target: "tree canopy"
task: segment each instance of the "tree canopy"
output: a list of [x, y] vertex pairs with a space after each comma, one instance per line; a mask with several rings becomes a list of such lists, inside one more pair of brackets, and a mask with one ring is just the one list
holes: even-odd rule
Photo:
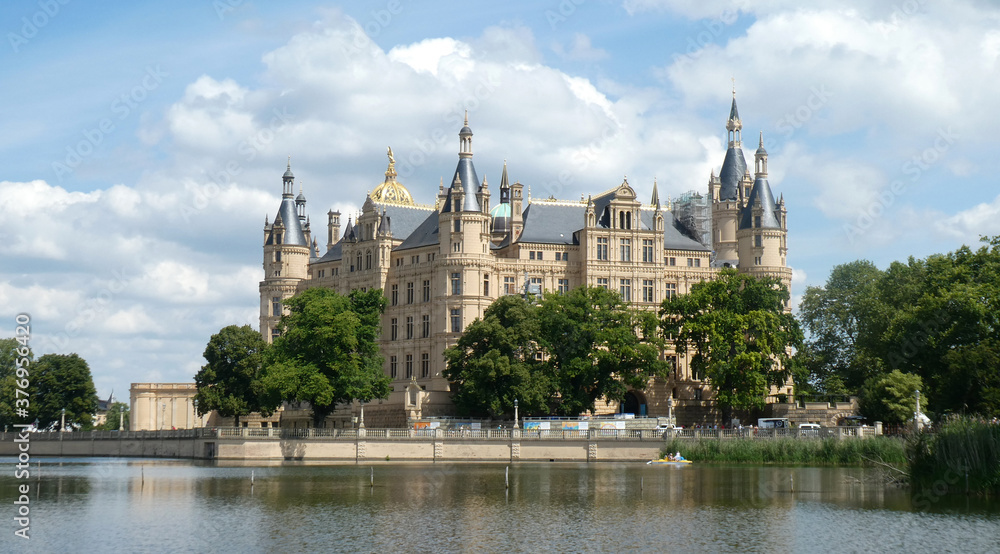
[[800, 314], [811, 335], [806, 351], [818, 353], [819, 362], [810, 366], [810, 380], [820, 382], [839, 377], [849, 393], [859, 394], [871, 379], [881, 377], [894, 370], [920, 377], [925, 388], [922, 392], [938, 412], [973, 413], [992, 417], [1000, 414], [1000, 337], [1000, 237], [983, 239], [984, 245], [975, 250], [964, 246], [954, 252], [893, 263], [884, 271], [877, 270], [867, 262], [856, 262], [835, 267], [825, 287], [810, 287], [804, 298]]
[[29, 347], [20, 343], [14, 338], [0, 339], [0, 427], [6, 428], [11, 425], [26, 423], [33, 420], [34, 415], [29, 418], [17, 416], [16, 408], [26, 408], [29, 414], [33, 413], [31, 405], [31, 398], [17, 395], [16, 391], [17, 383], [20, 378], [17, 374], [17, 360], [24, 358], [28, 360], [27, 365], [22, 364], [22, 374], [29, 377], [34, 368], [34, 362], [33, 355]]
[[468, 326], [456, 344], [445, 351], [447, 367], [443, 374], [451, 381], [452, 400], [459, 414], [477, 417], [513, 417], [514, 401], [518, 400], [520, 412], [526, 415], [543, 415], [549, 413], [549, 403], [554, 393], [553, 385], [542, 361], [535, 358], [541, 351], [538, 343], [539, 329], [536, 307], [519, 296], [510, 295], [499, 298], [486, 310], [482, 319], [477, 319]]
[[495, 301], [480, 318], [468, 326], [457, 344], [445, 352], [448, 365], [445, 374], [452, 382], [453, 399], [459, 412], [465, 415], [491, 416], [511, 416], [515, 398], [523, 415], [557, 415], [574, 416], [594, 410], [597, 399], [621, 402], [630, 388], [644, 389], [650, 378], [666, 368], [658, 357], [655, 315], [631, 310], [617, 294], [602, 288], [579, 287], [567, 293], [547, 293], [537, 306], [518, 296], [505, 296]]
[[306, 401], [312, 405], [314, 421], [317, 425], [330, 414], [338, 403], [348, 403], [357, 400], [364, 402], [387, 397], [391, 389], [391, 380], [383, 371], [377, 340], [381, 330], [380, 317], [385, 308], [385, 298], [380, 288], [365, 292], [356, 290], [345, 296], [328, 289], [318, 287], [308, 289], [284, 302], [291, 310], [280, 322], [281, 335], [274, 341], [269, 358], [265, 387], [271, 400]]
[[264, 385], [264, 361], [268, 346], [259, 333], [247, 325], [242, 326], [230, 325], [222, 329], [210, 338], [203, 355], [207, 362], [195, 376], [196, 394], [199, 415], [215, 410], [223, 417], [234, 417], [236, 427], [240, 422], [240, 418], [254, 412], [259, 412], [265, 416], [270, 415], [278, 404], [266, 391]]
[[574, 416], [594, 409], [597, 399], [622, 402], [629, 389], [644, 389], [650, 378], [665, 371], [665, 363], [659, 360], [659, 347], [655, 314], [631, 309], [618, 294], [602, 287], [578, 287], [565, 294], [547, 293], [538, 310], [541, 344], [548, 354], [547, 367], [559, 396], [555, 398], [554, 412], [559, 415]]
[[98, 400], [90, 369], [85, 360], [75, 353], [70, 355], [48, 354], [39, 357], [33, 368], [31, 382], [32, 412], [39, 422], [39, 428], [44, 428], [54, 423], [60, 424], [64, 407], [66, 426], [79, 425], [87, 430], [92, 425], [93, 415], [97, 412]]
[[[869, 419], [875, 421], [881, 421], [888, 424], [901, 424], [914, 418], [916, 407], [916, 391], [921, 389], [922, 383], [921, 378], [916, 375], [904, 373], [898, 370], [872, 377], [865, 382], [860, 399], [860, 410]], [[927, 411], [926, 398], [921, 407], [921, 411]]]
[[783, 310], [789, 294], [786, 287], [774, 278], [757, 279], [730, 269], [721, 270], [716, 279], [695, 284], [688, 294], [675, 296], [664, 301], [661, 308], [661, 327], [665, 336], [672, 339], [676, 352], [680, 355], [691, 354], [691, 368], [693, 372], [703, 375], [710, 381], [725, 422], [731, 419], [733, 410], [749, 410], [763, 407], [771, 385], [783, 385], [789, 374], [790, 349], [801, 345], [802, 333], [794, 317]]

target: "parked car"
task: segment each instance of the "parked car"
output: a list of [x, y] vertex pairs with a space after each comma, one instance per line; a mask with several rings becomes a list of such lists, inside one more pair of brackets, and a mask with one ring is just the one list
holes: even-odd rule
[[821, 428], [820, 424], [812, 423], [804, 423], [799, 426], [800, 433], [805, 436], [818, 436]]

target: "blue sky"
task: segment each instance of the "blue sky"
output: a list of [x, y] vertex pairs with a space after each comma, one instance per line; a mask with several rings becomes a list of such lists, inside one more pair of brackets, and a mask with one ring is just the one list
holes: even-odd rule
[[287, 155], [309, 201], [308, 211], [319, 226], [330, 208], [353, 214], [384, 174], [386, 145], [394, 149], [402, 181], [419, 201], [432, 203], [439, 181], [455, 167], [459, 115], [468, 109], [478, 173], [497, 184], [503, 164], [536, 195], [571, 199], [617, 186], [623, 175], [646, 198], [656, 178], [662, 196], [706, 189], [710, 172], [722, 166], [726, 123], [734, 80], [749, 161], [763, 131], [773, 191], [787, 200], [794, 297], [825, 280], [834, 265], [865, 257], [880, 265], [948, 250], [1000, 233], [994, 122], [999, 121], [1000, 8], [988, 1], [959, 0], [944, 7], [921, 0], [876, 3], [853, 0], [804, 7], [797, 1], [566, 0], [547, 2], [266, 2], [238, 1], [87, 3], [76, 0], [7, 1], [0, 6], [0, 75], [5, 86], [0, 112], [7, 129], [0, 141], [0, 309], [12, 332], [16, 313], [31, 313], [35, 354], [77, 352], [89, 361], [100, 393], [126, 397], [129, 382], [192, 380], [208, 337], [226, 324], [257, 323], [262, 225], [276, 210]]

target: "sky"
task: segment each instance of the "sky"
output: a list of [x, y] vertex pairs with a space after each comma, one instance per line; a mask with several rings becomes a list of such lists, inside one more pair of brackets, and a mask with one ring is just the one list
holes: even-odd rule
[[722, 0], [539, 0], [496, 3], [387, 1], [349, 2], [217, 0], [165, 2], [90, 3], [73, 0], [4, 1], [0, 7], [0, 81], [3, 85], [0, 144], [0, 337], [14, 335], [16, 314], [29, 314], [34, 355], [76, 352], [88, 361], [100, 396], [127, 399], [130, 382], [192, 382], [209, 336], [228, 324], [257, 326], [264, 222], [277, 212], [288, 155], [313, 223], [322, 231], [330, 208], [355, 215], [368, 192], [384, 179], [387, 145], [394, 150], [400, 180], [419, 202], [433, 204], [440, 179], [454, 171], [462, 116], [468, 112], [478, 173], [498, 186], [502, 165], [536, 197], [575, 199], [615, 187], [626, 176], [642, 198], [649, 198], [655, 178], [661, 197], [706, 190], [710, 174], [720, 169], [727, 144], [725, 126], [735, 86], [749, 165], [762, 132], [773, 192], [786, 198], [793, 303], [808, 286], [823, 285], [835, 265], [865, 258], [884, 268], [893, 261], [947, 252], [1000, 233], [1000, 189], [997, 185], [996, 125], [1000, 120], [1000, 4], [985, 0], [911, 0], [826, 2]]

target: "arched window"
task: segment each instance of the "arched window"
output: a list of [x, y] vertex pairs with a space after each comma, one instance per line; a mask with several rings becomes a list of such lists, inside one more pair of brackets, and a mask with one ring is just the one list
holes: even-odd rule
[[362, 256], [361, 252], [358, 252], [356, 256], [356, 268], [360, 271], [362, 268]]
[[617, 226], [621, 229], [625, 229], [625, 213], [620, 211], [619, 216], [619, 226]]
[[631, 216], [631, 212], [626, 212], [625, 217], [626, 229], [631, 229], [632, 220]]
[[371, 269], [372, 265], [372, 253], [369, 249], [366, 253], [366, 260], [365, 269]]

